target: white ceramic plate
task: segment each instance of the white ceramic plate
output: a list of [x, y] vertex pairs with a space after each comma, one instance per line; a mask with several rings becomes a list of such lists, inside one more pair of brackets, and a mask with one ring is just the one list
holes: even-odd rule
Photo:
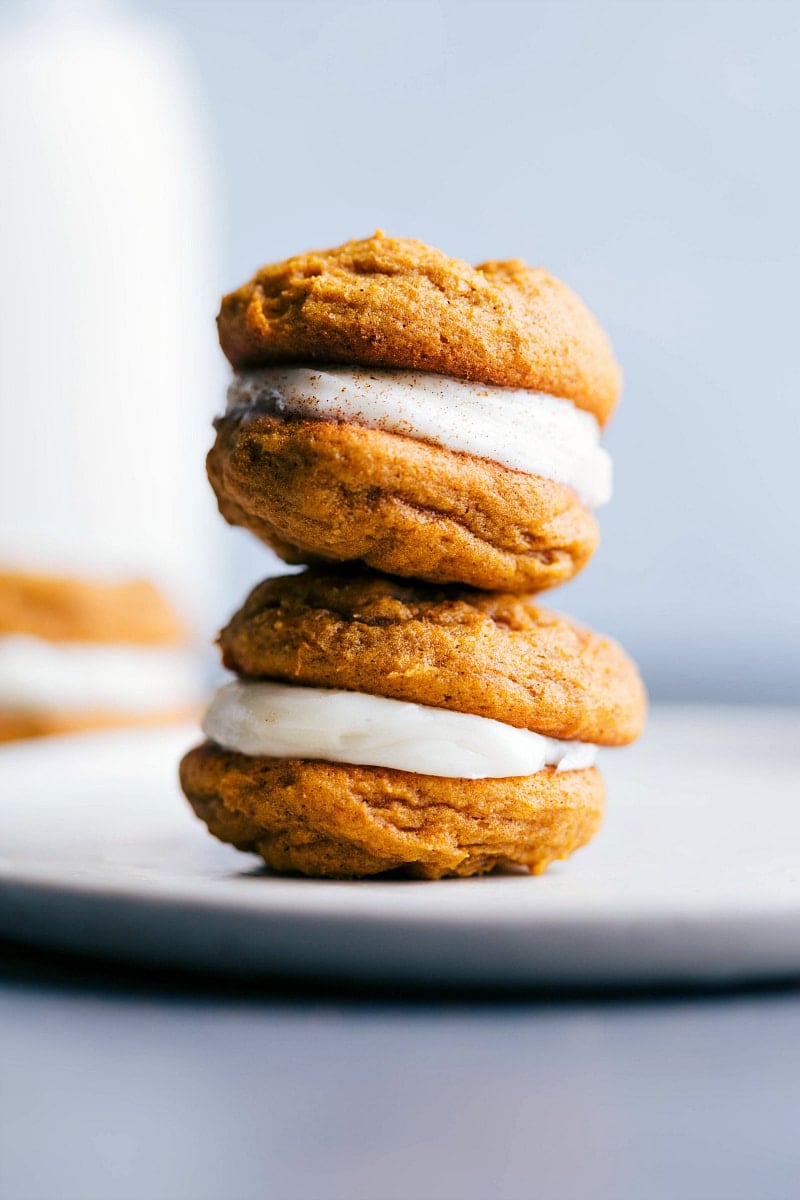
[[190, 812], [175, 783], [177, 759], [197, 736], [189, 729], [84, 736], [13, 745], [0, 750], [0, 934], [34, 944], [140, 962], [245, 974], [271, 973], [340, 980], [488, 986], [569, 986], [738, 981], [800, 975], [800, 713], [786, 710], [680, 708], [655, 711], [642, 743], [628, 750], [604, 753], [601, 764], [610, 786], [607, 825], [592, 845], [541, 877], [507, 876], [433, 883], [406, 881], [327, 882], [268, 876], [256, 860], [215, 842]]

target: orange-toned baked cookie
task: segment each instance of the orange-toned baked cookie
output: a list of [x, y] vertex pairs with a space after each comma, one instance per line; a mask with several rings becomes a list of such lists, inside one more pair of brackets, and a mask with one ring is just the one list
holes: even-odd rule
[[537, 874], [586, 843], [601, 823], [605, 788], [599, 772], [593, 768], [560, 773], [551, 769], [521, 778], [468, 780], [439, 778], [402, 771], [325, 762], [249, 757], [206, 743], [189, 752], [181, 764], [181, 785], [195, 811], [217, 838], [258, 854], [273, 869], [327, 877], [365, 876], [399, 868], [409, 875], [431, 879], [479, 874], [497, 867], [519, 866]]
[[218, 838], [259, 854], [274, 869], [347, 877], [400, 869], [417, 876], [469, 875], [512, 864], [537, 872], [587, 842], [600, 822], [605, 789], [592, 763], [596, 745], [622, 745], [638, 736], [645, 716], [646, 696], [635, 666], [616, 643], [536, 606], [530, 598], [458, 587], [436, 588], [361, 571], [314, 569], [264, 581], [219, 635], [224, 664], [240, 678], [219, 691], [203, 724], [209, 741], [188, 754], [181, 767], [181, 784], [194, 809]]
[[489, 262], [474, 268], [416, 240], [391, 238], [379, 231], [371, 237], [324, 251], [312, 251], [260, 269], [251, 281], [223, 299], [218, 322], [221, 347], [235, 369], [275, 363], [329, 363], [418, 369], [489, 384], [547, 392], [572, 401], [604, 423], [618, 401], [621, 374], [605, 334], [581, 300], [566, 286], [542, 268], [528, 266], [521, 261]]
[[6, 710], [0, 704], [0, 743], [43, 737], [124, 728], [148, 727], [154, 725], [167, 725], [189, 720], [197, 716], [197, 707], [162, 711], [155, 710], [146, 714], [125, 713], [99, 709], [70, 711], [62, 709]]
[[350, 562], [399, 576], [435, 583], [458, 582], [488, 590], [539, 591], [567, 581], [583, 567], [598, 544], [598, 529], [591, 510], [610, 496], [610, 465], [596, 438], [619, 398], [620, 372], [604, 332], [577, 296], [547, 272], [515, 260], [472, 267], [420, 242], [381, 234], [265, 267], [246, 285], [223, 299], [218, 322], [221, 345], [237, 373], [206, 466], [224, 518], [253, 532], [290, 563]]
[[113, 583], [21, 571], [2, 570], [0, 574], [0, 635], [25, 634], [53, 641], [117, 642], [135, 644], [181, 644], [185, 639], [185, 632], [175, 613], [162, 594], [150, 581], [140, 580]]
[[199, 700], [199, 682], [184, 628], [168, 601], [151, 582], [140, 580], [116, 583], [6, 569], [0, 572], [0, 742], [66, 733], [179, 721], [196, 713]]
[[538, 607], [530, 597], [486, 593], [461, 587], [433, 588], [366, 573], [310, 570], [268, 580], [258, 585], [219, 636], [224, 665], [239, 674], [296, 683], [300, 685], [362, 692], [478, 715], [561, 739], [573, 739], [610, 746], [629, 743], [640, 734], [646, 711], [646, 694], [634, 663], [615, 641], [587, 630], [570, 619]]
[[323, 560], [357, 562], [388, 573], [437, 583], [461, 582], [478, 588], [536, 592], [566, 582], [585, 565], [600, 540], [595, 518], [570, 487], [499, 464], [392, 433], [341, 422], [290, 420], [270, 414], [232, 415], [217, 421], [217, 439], [208, 457], [208, 474], [222, 514], [231, 524], [246, 527], [291, 564]]

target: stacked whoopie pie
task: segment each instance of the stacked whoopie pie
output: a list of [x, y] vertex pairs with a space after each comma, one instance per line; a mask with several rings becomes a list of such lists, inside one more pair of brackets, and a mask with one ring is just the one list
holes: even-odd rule
[[148, 580], [113, 582], [84, 577], [46, 574], [17, 569], [4, 569], [0, 571], [0, 743], [24, 738], [184, 720], [199, 710], [201, 688], [187, 634], [167, 598]]
[[578, 297], [544, 270], [516, 261], [470, 266], [416, 241], [376, 235], [267, 267], [221, 303], [219, 340], [236, 373], [208, 460], [209, 477], [226, 520], [251, 530], [288, 562], [310, 564], [304, 572], [267, 580], [256, 588], [219, 637], [224, 664], [238, 676], [215, 696], [202, 726], [208, 740], [183, 758], [180, 781], [193, 807], [216, 837], [260, 854], [272, 868], [325, 876], [363, 876], [397, 868], [428, 879], [518, 865], [537, 873], [587, 842], [601, 822], [605, 786], [594, 762], [597, 747], [631, 743], [641, 730], [647, 700], [635, 666], [617, 644], [537, 605], [533, 594], [573, 577], [596, 549], [598, 534], [592, 509], [610, 498], [611, 465], [598, 437], [619, 396], [620, 373], [605, 335]]

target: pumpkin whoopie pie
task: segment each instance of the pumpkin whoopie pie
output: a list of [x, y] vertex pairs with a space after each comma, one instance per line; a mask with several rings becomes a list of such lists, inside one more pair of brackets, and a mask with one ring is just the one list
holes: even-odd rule
[[485, 263], [475, 268], [414, 240], [393, 239], [378, 232], [373, 237], [262, 268], [248, 284], [224, 298], [218, 321], [221, 346], [236, 372], [208, 461], [208, 473], [223, 515], [230, 523], [247, 527], [289, 562], [350, 562], [402, 577], [527, 593], [558, 585], [579, 571], [597, 547], [598, 531], [592, 510], [611, 496], [611, 463], [597, 439], [619, 396], [620, 373], [606, 336], [578, 297], [548, 272], [517, 261]]
[[587, 842], [601, 822], [605, 786], [593, 763], [597, 746], [623, 745], [638, 736], [644, 718], [645, 696], [636, 668], [618, 645], [536, 605], [532, 597], [402, 581], [362, 570], [313, 568], [297, 575], [270, 579], [258, 586], [219, 637], [225, 665], [239, 677], [219, 690], [203, 722], [207, 741], [183, 758], [180, 782], [194, 809], [218, 838], [261, 855], [270, 867], [321, 876], [352, 877], [399, 869], [422, 878], [480, 874], [497, 866], [518, 866], [537, 873]]
[[39, 736], [184, 719], [197, 710], [200, 692], [195, 662], [186, 645], [186, 633], [169, 602], [151, 582], [142, 580], [111, 582], [14, 570], [0, 571], [0, 742]]

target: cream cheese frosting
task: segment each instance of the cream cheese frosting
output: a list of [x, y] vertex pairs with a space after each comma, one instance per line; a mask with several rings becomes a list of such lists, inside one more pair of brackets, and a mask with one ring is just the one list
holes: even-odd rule
[[571, 487], [586, 505], [593, 508], [608, 502], [612, 494], [612, 463], [609, 455], [599, 444], [600, 428], [595, 418], [569, 401], [543, 393], [485, 385], [431, 373], [334, 367], [324, 371], [300, 368], [266, 368], [236, 374], [228, 390], [228, 412], [249, 408], [311, 419], [341, 421], [398, 434], [490, 460], [510, 468], [553, 480]]
[[101, 709], [134, 714], [178, 709], [196, 703], [201, 692], [196, 661], [189, 651], [161, 647], [81, 642], [52, 642], [26, 635], [0, 636], [0, 708], [19, 712], [52, 709], [80, 712]]
[[524, 776], [554, 765], [559, 771], [583, 769], [594, 764], [597, 747], [587, 743], [555, 739], [488, 718], [373, 695], [271, 682], [234, 680], [218, 690], [202, 723], [205, 736], [224, 748], [247, 755], [322, 760], [395, 769], [434, 776], [473, 779]]

